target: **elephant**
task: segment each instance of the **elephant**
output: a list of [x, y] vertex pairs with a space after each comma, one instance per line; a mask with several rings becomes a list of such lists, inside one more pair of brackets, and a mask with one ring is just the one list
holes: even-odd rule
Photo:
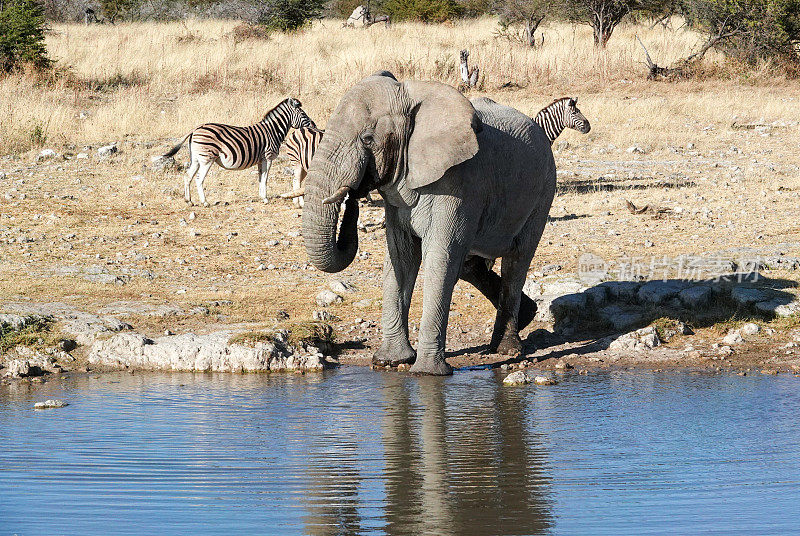
[[[555, 193], [556, 169], [550, 143], [543, 130], [523, 113], [483, 97], [470, 101], [453, 87], [437, 82], [397, 80], [390, 72], [381, 71], [361, 80], [346, 92], [327, 123], [326, 131], [308, 171], [301, 228], [309, 261], [319, 270], [332, 273], [349, 267], [357, 252], [358, 200], [375, 188], [384, 199], [386, 227], [386, 255], [383, 278], [382, 346], [373, 355], [373, 364], [412, 364], [410, 372], [438, 375], [452, 374], [452, 368], [445, 360], [446, 331], [453, 290], [459, 277], [471, 282], [497, 306], [491, 350], [515, 356], [522, 352], [518, 319], [523, 314], [529, 322], [536, 309], [529, 297], [521, 312], [522, 289], [535, 251], [540, 240]], [[424, 269], [423, 309], [416, 352], [410, 344], [408, 320], [411, 298], [420, 266]], [[501, 258], [501, 272], [499, 276], [486, 263]]]

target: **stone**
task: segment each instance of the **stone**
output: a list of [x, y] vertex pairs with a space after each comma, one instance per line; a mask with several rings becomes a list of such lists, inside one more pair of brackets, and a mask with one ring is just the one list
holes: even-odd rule
[[583, 293], [576, 293], [559, 296], [553, 299], [550, 305], [551, 312], [555, 320], [558, 320], [568, 316], [583, 314], [587, 306], [587, 296]]
[[599, 317], [604, 320], [613, 327], [616, 331], [624, 331], [644, 324], [647, 318], [643, 310], [637, 307], [629, 306], [625, 307], [615, 304], [601, 308], [599, 312]]
[[511, 373], [503, 379], [503, 385], [512, 385], [512, 386], [529, 384], [532, 380], [528, 374], [523, 370], [518, 370]]
[[587, 303], [595, 307], [599, 307], [605, 304], [608, 299], [608, 287], [600, 285], [599, 286], [591, 287], [584, 291], [587, 298]]
[[75, 158], [81, 160], [88, 160], [89, 158], [89, 154], [84, 152], [80, 152], [82, 153], [78, 153]]
[[151, 157], [151, 169], [154, 171], [160, 171], [177, 170], [179, 166], [174, 157], [166, 157], [160, 155]]
[[637, 282], [627, 281], [612, 281], [610, 282], [606, 282], [601, 285], [607, 288], [609, 296], [616, 301], [632, 301], [636, 296], [641, 284]]
[[130, 325], [110, 316], [103, 316], [80, 311], [69, 305], [57, 302], [35, 304], [25, 303], [7, 303], [3, 305], [6, 310], [23, 315], [37, 315], [45, 317], [52, 317], [60, 322], [61, 331], [71, 336], [79, 345], [91, 345], [99, 335], [132, 329]]
[[53, 159], [58, 157], [58, 153], [51, 149], [44, 149], [36, 156], [36, 162], [39, 162], [45, 160]]
[[635, 351], [640, 352], [652, 349], [660, 345], [660, 340], [654, 327], [651, 326], [630, 332], [619, 337], [612, 341], [609, 345], [609, 350], [618, 351]]
[[550, 264], [543, 266], [540, 270], [544, 276], [548, 275], [556, 272], [561, 270], [562, 269], [562, 265], [558, 264]]
[[341, 296], [342, 295], [355, 292], [356, 289], [354, 285], [346, 281], [336, 280], [329, 280], [329, 288], [335, 293]]
[[645, 154], [645, 150], [638, 146], [629, 146], [626, 151], [629, 153], [634, 154]]
[[553, 378], [548, 376], [538, 375], [533, 378], [533, 382], [537, 385], [556, 385], [557, 381]]
[[755, 308], [760, 312], [780, 317], [786, 317], [791, 316], [796, 313], [800, 312], [800, 302], [795, 298], [786, 298], [783, 297], [755, 303]]
[[118, 152], [118, 148], [116, 143], [110, 145], [102, 146], [97, 149], [98, 155], [102, 157], [107, 157]]
[[731, 330], [722, 340], [726, 345], [739, 344], [745, 341], [738, 330]]
[[343, 300], [341, 296], [335, 292], [328, 289], [324, 289], [317, 295], [315, 300], [317, 304], [322, 307], [327, 307], [333, 304], [337, 303], [341, 303]]
[[311, 355], [300, 355], [290, 346], [277, 342], [256, 342], [252, 347], [228, 342], [236, 332], [222, 331], [198, 336], [192, 333], [162, 337], [152, 340], [138, 333], [120, 333], [108, 339], [96, 341], [91, 348], [87, 359], [90, 365], [121, 369], [170, 371], [232, 372], [303, 371], [323, 370], [324, 362], [318, 353]]
[[760, 302], [768, 301], [770, 299], [770, 295], [766, 292], [760, 289], [743, 286], [736, 286], [731, 291], [731, 298], [740, 305], [748, 306]]
[[38, 402], [33, 405], [34, 409], [39, 409], [62, 408], [68, 406], [69, 404], [61, 400], [57, 399], [49, 399], [43, 402]]
[[328, 311], [324, 310], [320, 310], [318, 311], [313, 311], [312, 318], [317, 321], [322, 321], [326, 322], [331, 321], [335, 319], [334, 315]]
[[687, 308], [694, 309], [700, 309], [708, 306], [713, 296], [713, 292], [710, 286], [702, 285], [696, 285], [682, 290], [678, 293], [678, 297], [682, 305]]
[[738, 331], [743, 335], [754, 335], [758, 333], [761, 329], [759, 325], [754, 323], [745, 323]]
[[689, 283], [684, 281], [651, 281], [642, 285], [637, 292], [637, 298], [643, 303], [655, 305], [659, 305], [664, 303], [676, 296], [683, 290], [689, 286]]
[[568, 294], [578, 293], [583, 291], [587, 288], [578, 280], [568, 279], [542, 280], [542, 294], [547, 294], [557, 296], [562, 296]]

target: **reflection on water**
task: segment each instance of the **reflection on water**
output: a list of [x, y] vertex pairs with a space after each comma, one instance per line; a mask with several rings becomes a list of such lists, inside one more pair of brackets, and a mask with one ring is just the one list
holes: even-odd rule
[[[361, 534], [506, 535], [565, 534], [787, 534], [800, 527], [800, 431], [795, 416], [800, 403], [800, 380], [786, 376], [777, 378], [615, 373], [566, 377], [558, 386], [508, 388], [493, 371], [465, 372], [449, 378], [420, 378], [347, 367], [320, 375], [262, 375], [122, 374], [74, 378], [37, 385], [15, 383], [0, 390], [0, 534], [307, 534], [316, 536]], [[33, 411], [32, 403], [48, 398], [63, 398], [72, 405], [59, 410]]]

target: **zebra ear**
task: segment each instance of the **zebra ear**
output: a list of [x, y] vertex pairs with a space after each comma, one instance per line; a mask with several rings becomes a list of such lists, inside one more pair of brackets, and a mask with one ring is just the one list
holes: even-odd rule
[[569, 106], [577, 106], [577, 97], [573, 97], [575, 98], [570, 98], [569, 104], [571, 105]]
[[301, 106], [302, 106], [300, 101], [294, 98], [290, 98], [289, 101], [289, 103], [292, 107], [297, 108], [301, 108]]

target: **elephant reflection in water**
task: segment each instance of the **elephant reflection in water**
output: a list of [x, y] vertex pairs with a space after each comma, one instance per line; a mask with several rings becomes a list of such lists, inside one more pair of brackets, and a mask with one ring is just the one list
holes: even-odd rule
[[[546, 533], [552, 524], [551, 506], [548, 497], [550, 479], [545, 474], [545, 451], [535, 433], [526, 429], [524, 391], [508, 389], [489, 381], [484, 389], [472, 385], [469, 402], [460, 397], [447, 404], [447, 383], [440, 377], [412, 377], [385, 373], [382, 377], [383, 407], [381, 421], [375, 422], [364, 416], [337, 416], [337, 426], [326, 426], [325, 451], [309, 456], [309, 487], [305, 495], [305, 533], [315, 536], [366, 534], [468, 536], [499, 535], [529, 535]], [[360, 456], [367, 441], [383, 441], [383, 464], [372, 465]], [[375, 436], [364, 426], [367, 421], [380, 427]], [[368, 478], [376, 473], [382, 482]]]
[[[550, 505], [547, 496], [549, 480], [544, 474], [544, 450], [534, 434], [525, 430], [523, 391], [503, 389], [493, 382], [489, 392], [474, 393], [474, 404], [471, 408], [463, 400], [453, 401], [449, 408], [446, 402], [447, 388], [440, 378], [428, 377], [410, 378], [387, 374], [384, 388], [389, 409], [385, 410], [383, 428], [386, 463], [386, 534], [432, 534], [460, 536], [541, 534], [551, 527]], [[416, 390], [418, 404], [413, 402]]]

